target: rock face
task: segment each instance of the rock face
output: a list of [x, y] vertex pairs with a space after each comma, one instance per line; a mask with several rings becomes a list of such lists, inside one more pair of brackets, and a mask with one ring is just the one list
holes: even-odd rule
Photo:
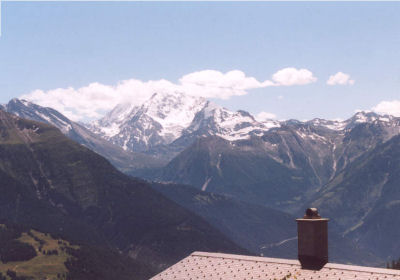
[[87, 244], [112, 248], [133, 258], [144, 262], [153, 269], [158, 271], [196, 250], [213, 251], [230, 251], [240, 253], [247, 253], [202, 219], [179, 206], [151, 188], [146, 182], [131, 178], [119, 172], [106, 160], [97, 154], [65, 137], [59, 130], [49, 125], [21, 118], [0, 110], [0, 219], [20, 224]]

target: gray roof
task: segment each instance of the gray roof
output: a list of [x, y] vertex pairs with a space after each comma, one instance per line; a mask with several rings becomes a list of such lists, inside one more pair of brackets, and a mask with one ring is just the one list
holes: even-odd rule
[[400, 279], [400, 271], [389, 269], [327, 263], [320, 271], [302, 269], [298, 260], [281, 259], [217, 253], [195, 252], [189, 256], [150, 279], [153, 280], [175, 280], [179, 279], [190, 280], [204, 279], [211, 280], [229, 280], [240, 279], [245, 280], [252, 279], [275, 280], [307, 280], [311, 279], [338, 280], [356, 279], [369, 280], [379, 280], [383, 279], [390, 280]]

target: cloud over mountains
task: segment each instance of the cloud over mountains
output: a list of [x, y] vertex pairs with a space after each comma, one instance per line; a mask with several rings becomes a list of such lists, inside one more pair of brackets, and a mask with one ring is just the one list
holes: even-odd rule
[[313, 76], [312, 72], [306, 69], [298, 69], [290, 67], [282, 69], [273, 74], [271, 80], [259, 81], [256, 78], [248, 76], [242, 71], [236, 70], [229, 71], [225, 73], [215, 70], [204, 70], [186, 74], [179, 79], [178, 84], [164, 79], [155, 81], [143, 81], [135, 79], [124, 80], [119, 82], [115, 85], [106, 85], [96, 82], [80, 88], [60, 88], [44, 91], [39, 89], [20, 97], [43, 106], [54, 108], [73, 120], [78, 121], [91, 120], [99, 118], [118, 104], [124, 102], [128, 102], [139, 105], [149, 98], [154, 92], [175, 91], [183, 92], [190, 95], [210, 98], [227, 99], [233, 96], [240, 96], [248, 94], [249, 90], [274, 86], [284, 86], [305, 85], [316, 82], [317, 78]]
[[[184, 75], [175, 83], [164, 79], [144, 81], [133, 79], [123, 80], [114, 85], [106, 85], [96, 82], [80, 88], [58, 88], [46, 91], [38, 89], [19, 97], [42, 106], [56, 109], [74, 121], [89, 121], [99, 119], [118, 104], [123, 103], [129, 103], [133, 105], [139, 105], [148, 99], [156, 92], [182, 92], [189, 95], [208, 98], [228, 99], [234, 96], [242, 96], [247, 94], [253, 89], [272, 87], [302, 86], [314, 83], [318, 80], [310, 70], [288, 67], [275, 72], [270, 79], [259, 81], [255, 77], [247, 76], [243, 71], [233, 70], [225, 73], [215, 70], [205, 70], [194, 72]], [[382, 101], [370, 109], [376, 113], [400, 116], [400, 100]], [[330, 86], [339, 85], [352, 85], [356, 82], [347, 74], [340, 71], [330, 77], [325, 83]], [[260, 120], [277, 118], [277, 115], [267, 112], [261, 112], [255, 117]], [[283, 99], [282, 95], [277, 99]]]
[[387, 114], [392, 115], [398, 117], [400, 117], [400, 100], [394, 100], [390, 101], [383, 101], [379, 103], [371, 109], [374, 111], [374, 112], [382, 114]]

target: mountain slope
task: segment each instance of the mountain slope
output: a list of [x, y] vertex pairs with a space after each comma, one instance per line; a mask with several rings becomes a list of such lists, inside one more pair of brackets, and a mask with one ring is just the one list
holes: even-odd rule
[[[279, 207], [279, 205], [288, 205], [301, 194], [311, 185], [310, 180], [311, 176], [305, 176], [302, 170], [291, 169], [277, 162], [273, 159], [261, 148], [255, 144], [247, 145], [239, 143], [231, 144], [233, 143], [215, 136], [213, 137], [199, 138], [195, 143], [170, 162], [163, 170], [161, 177], [162, 181], [169, 181], [192, 185], [202, 190], [233, 195], [239, 199], [264, 205]], [[259, 141], [259, 139], [254, 139], [254, 141]]]
[[353, 238], [361, 244], [372, 248], [376, 254], [386, 258], [397, 258], [400, 247], [398, 240], [400, 233], [400, 222], [398, 213], [400, 204], [400, 136], [396, 136], [388, 141], [379, 145], [359, 158], [349, 165], [328, 184], [322, 188], [320, 192], [315, 195], [312, 205], [322, 207], [326, 210], [329, 216], [333, 218], [342, 227], [344, 234]]
[[142, 154], [125, 151], [120, 147], [115, 145], [89, 130], [82, 125], [72, 121], [57, 111], [51, 108], [43, 107], [25, 100], [21, 100], [14, 98], [3, 108], [8, 112], [14, 114], [20, 117], [49, 124], [59, 128], [62, 133], [71, 139], [79, 143], [105, 157], [113, 163], [113, 165], [123, 171], [128, 171], [134, 169], [138, 169], [146, 167], [157, 167], [163, 164], [163, 163], [153, 157]]
[[156, 270], [160, 270], [195, 250], [245, 252], [199, 217], [184, 209], [153, 190], [145, 182], [133, 179], [124, 175], [111, 166], [105, 159], [62, 135], [56, 128], [40, 123], [19, 118], [0, 110], [0, 175], [1, 181], [0, 218], [12, 221], [47, 232], [64, 236], [69, 239], [96, 245], [102, 245], [117, 249], [135, 259], [147, 262]]
[[[169, 184], [163, 184], [155, 183], [151, 186], [169, 198], [202, 217], [238, 244], [247, 249], [258, 254], [266, 256], [297, 259], [297, 235], [295, 217], [281, 211], [237, 200], [231, 197], [197, 190], [189, 186]], [[368, 251], [357, 246], [348, 238], [344, 238], [337, 233], [334, 228], [330, 226], [329, 239], [329, 255], [330, 261], [341, 263], [349, 263], [374, 266], [383, 264], [382, 260], [374, 256]]]
[[0, 279], [10, 279], [4, 276], [15, 274], [20, 280], [45, 279], [83, 279], [87, 280], [106, 279], [131, 279], [134, 274], [136, 279], [147, 279], [156, 272], [148, 268], [146, 264], [135, 261], [108, 249], [84, 245], [83, 244], [77, 245], [58, 237], [32, 229], [9, 223], [4, 224], [0, 224], [0, 251], [1, 256], [0, 269]]
[[[269, 208], [236, 200], [231, 197], [197, 190], [189, 186], [181, 185], [153, 183], [152, 187], [174, 201], [201, 216], [228, 236], [238, 244], [250, 250], [259, 254], [263, 253], [267, 255], [268, 251], [261, 248], [263, 244], [267, 247], [284, 239], [288, 239], [296, 236], [296, 226], [294, 217], [286, 213]], [[280, 252], [284, 254], [289, 252]]]

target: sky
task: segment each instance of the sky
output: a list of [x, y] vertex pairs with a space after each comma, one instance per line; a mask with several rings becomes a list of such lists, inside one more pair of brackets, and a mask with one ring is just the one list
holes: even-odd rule
[[87, 121], [99, 118], [120, 102], [141, 103], [156, 91], [180, 91], [193, 95], [205, 97], [231, 110], [245, 110], [261, 118], [291, 119], [308, 120], [316, 117], [330, 119], [346, 119], [360, 109], [400, 115], [400, 2], [16, 2], [2, 1], [2, 34], [0, 38], [0, 103], [7, 103], [12, 97], [25, 98], [41, 105], [55, 108], [74, 120]]

